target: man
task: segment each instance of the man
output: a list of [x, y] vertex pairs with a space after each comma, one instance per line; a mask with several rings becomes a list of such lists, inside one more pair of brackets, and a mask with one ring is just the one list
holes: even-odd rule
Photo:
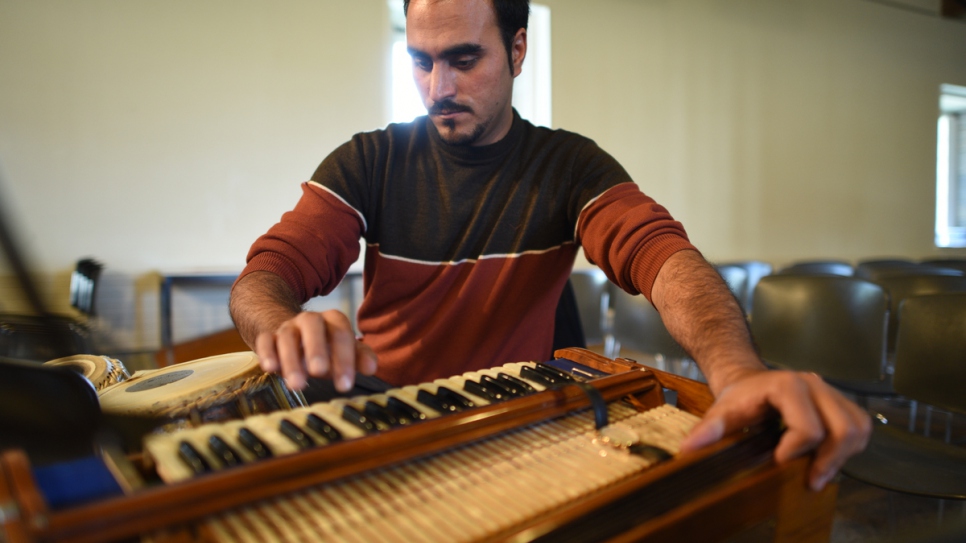
[[[572, 133], [535, 127], [519, 118], [510, 104], [513, 79], [519, 73], [527, 51], [527, 0], [415, 0], [406, 3], [408, 47], [413, 59], [414, 76], [429, 116], [355, 137], [324, 160], [293, 210], [252, 246], [247, 267], [233, 289], [230, 310], [242, 335], [258, 354], [266, 371], [280, 371], [291, 387], [302, 388], [308, 375], [333, 378], [337, 390], [349, 390], [356, 374], [377, 375], [396, 386], [512, 361], [550, 358], [554, 310], [579, 246], [622, 289], [649, 296], [674, 337], [699, 363], [717, 400], [684, 445], [695, 449], [778, 411], [789, 428], [775, 452], [779, 463], [816, 449], [809, 482], [821, 489], [847, 459], [865, 446], [871, 426], [867, 415], [814, 375], [766, 370], [756, 354], [738, 304], [717, 273], [688, 241], [683, 229], [661, 206], [642, 194], [619, 164], [591, 141]], [[366, 296], [358, 315], [362, 340], [355, 339], [348, 318], [339, 312], [301, 312], [300, 303], [334, 289], [358, 255], [358, 237], [367, 239], [365, 269]]]

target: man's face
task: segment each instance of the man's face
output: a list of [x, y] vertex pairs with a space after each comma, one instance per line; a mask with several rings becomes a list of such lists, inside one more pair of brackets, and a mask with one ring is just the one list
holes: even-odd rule
[[513, 78], [519, 73], [526, 50], [526, 30], [519, 30], [511, 48], [514, 60], [512, 75], [491, 0], [412, 0], [407, 15], [407, 34], [408, 48], [413, 60], [414, 79], [431, 119], [444, 141], [457, 145], [485, 145], [497, 142], [507, 133], [512, 123], [511, 99]]

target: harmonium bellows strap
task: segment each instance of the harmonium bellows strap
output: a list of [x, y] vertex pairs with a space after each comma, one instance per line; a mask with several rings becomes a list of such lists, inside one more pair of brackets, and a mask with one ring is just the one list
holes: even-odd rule
[[[52, 511], [25, 475], [16, 454], [4, 453], [0, 495], [6, 487], [20, 511], [17, 519], [3, 521], [5, 530], [27, 541], [51, 539], [85, 541], [121, 539], [144, 533], [157, 540], [166, 536], [211, 541], [488, 541], [509, 540], [583, 541], [678, 537], [716, 541], [769, 517], [777, 518], [775, 540], [819, 541], [827, 537], [830, 524], [829, 492], [812, 496], [805, 487], [805, 462], [778, 467], [769, 459], [778, 435], [774, 428], [756, 428], [696, 453], [679, 454], [680, 443], [712, 400], [705, 386], [623, 360], [608, 360], [586, 351], [569, 349], [548, 364], [516, 363], [367, 397], [350, 398], [153, 435], [146, 440], [142, 458], [155, 466], [161, 481], [125, 495]], [[591, 397], [577, 381], [586, 382], [603, 398], [608, 426], [601, 431]], [[678, 390], [677, 407], [664, 402], [664, 389]], [[803, 537], [801, 526], [813, 527]]]

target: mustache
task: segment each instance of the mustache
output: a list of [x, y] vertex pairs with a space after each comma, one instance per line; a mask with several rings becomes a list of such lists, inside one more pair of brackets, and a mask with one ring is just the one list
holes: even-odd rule
[[460, 112], [468, 112], [472, 113], [472, 108], [462, 104], [460, 104], [450, 99], [444, 99], [444, 100], [434, 103], [428, 111], [430, 115], [441, 115]]

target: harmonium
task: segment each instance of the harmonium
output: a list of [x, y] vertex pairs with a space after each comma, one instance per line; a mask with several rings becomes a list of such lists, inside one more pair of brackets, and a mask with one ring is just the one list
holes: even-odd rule
[[706, 385], [626, 359], [609, 359], [583, 349], [563, 349], [551, 361], [514, 363], [381, 393], [308, 404], [258, 369], [254, 353], [233, 353], [122, 377], [96, 392], [103, 415], [117, 419], [166, 421], [138, 435], [136, 443], [98, 437], [92, 457], [40, 465], [22, 447], [8, 447], [0, 456], [0, 541], [244, 541], [400, 541], [743, 541], [751, 537], [776, 541], [828, 541], [837, 489], [833, 484], [816, 493], [806, 487], [808, 457], [777, 465], [771, 458], [782, 429], [777, 421], [747, 428], [699, 451], [680, 453], [680, 443], [714, 400]]

